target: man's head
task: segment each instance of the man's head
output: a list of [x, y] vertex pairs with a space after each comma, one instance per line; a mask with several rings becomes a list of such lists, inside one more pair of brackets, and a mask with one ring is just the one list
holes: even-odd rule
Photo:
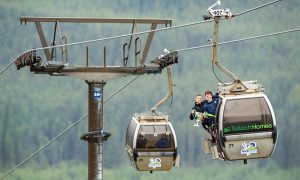
[[205, 93], [205, 97], [208, 102], [211, 102], [212, 100], [212, 92], [210, 91], [206, 91]]
[[198, 93], [195, 97], [195, 101], [198, 105], [199, 104], [202, 102], [202, 96], [199, 94]]

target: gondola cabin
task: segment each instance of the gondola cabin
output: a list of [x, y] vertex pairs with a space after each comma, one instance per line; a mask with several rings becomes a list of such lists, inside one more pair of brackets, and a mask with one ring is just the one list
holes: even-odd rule
[[135, 113], [127, 129], [126, 140], [125, 145], [131, 162], [138, 171], [169, 171], [175, 163], [177, 156], [177, 142], [175, 132], [170, 121], [170, 117], [166, 114], [158, 112], [152, 113], [150, 112], [139, 114]]
[[[218, 146], [218, 151], [219, 156], [226, 160], [243, 160], [261, 158], [266, 158], [271, 156], [276, 146], [277, 135], [276, 120], [272, 106], [267, 96], [263, 92], [263, 87], [255, 81], [246, 81], [239, 85], [230, 88], [230, 92], [223, 86], [219, 85], [218, 90], [220, 94], [219, 106], [216, 118], [217, 119], [215, 131], [214, 133], [216, 137]], [[246, 88], [243, 90], [243, 86]]]
[[269, 101], [266, 95], [262, 93], [257, 93], [241, 96], [223, 96], [220, 108], [219, 121], [220, 138], [222, 150], [227, 160], [234, 160], [256, 158], [263, 158], [271, 156], [275, 146], [276, 138], [276, 124], [273, 110]]

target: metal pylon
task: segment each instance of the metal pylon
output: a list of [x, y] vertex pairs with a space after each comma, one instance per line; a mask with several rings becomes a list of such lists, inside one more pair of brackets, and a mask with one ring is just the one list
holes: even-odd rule
[[81, 139], [88, 141], [88, 180], [103, 180], [103, 142], [109, 138], [111, 134], [103, 130], [103, 90], [105, 83], [101, 82], [100, 83], [94, 82], [88, 82], [89, 89], [88, 92], [88, 107], [89, 111], [88, 120], [89, 120], [88, 125], [88, 130], [89, 132], [81, 136]]

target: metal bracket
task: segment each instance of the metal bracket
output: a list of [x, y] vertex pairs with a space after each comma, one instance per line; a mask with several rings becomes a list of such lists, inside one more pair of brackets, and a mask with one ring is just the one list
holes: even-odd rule
[[208, 8], [207, 10], [209, 14], [209, 16], [205, 15], [203, 16], [204, 20], [207, 20], [212, 19], [216, 17], [232, 18], [230, 17], [232, 17], [232, 13], [231, 13], [230, 9], [226, 8], [227, 9], [212, 9], [216, 6], [219, 5], [219, 6], [221, 5], [221, 1], [219, 0], [218, 1], [214, 3], [214, 4], [209, 7]]
[[17, 71], [18, 70], [26, 66], [31, 66], [35, 64], [39, 64], [40, 66], [41, 61], [41, 57], [40, 57], [36, 55], [36, 51], [31, 51], [27, 52], [18, 57], [15, 62], [15, 66], [17, 67]]
[[111, 133], [107, 131], [99, 130], [101, 131], [92, 131], [82, 135], [80, 138], [80, 139], [85, 141], [97, 143], [101, 141], [107, 141], [108, 139], [111, 135]]
[[158, 64], [163, 70], [163, 68], [173, 64], [178, 63], [178, 55], [177, 51], [175, 51], [171, 52], [166, 49], [164, 49], [164, 54], [161, 55], [155, 59], [150, 62], [153, 63]]

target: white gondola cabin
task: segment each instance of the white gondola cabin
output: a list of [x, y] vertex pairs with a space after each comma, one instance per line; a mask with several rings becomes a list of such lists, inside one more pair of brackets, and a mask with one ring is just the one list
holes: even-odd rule
[[[228, 19], [233, 17], [229, 9], [222, 13], [215, 14], [218, 10], [212, 9], [216, 6], [222, 4], [218, 1], [208, 8], [209, 16], [205, 16], [205, 20], [212, 18], [214, 21], [214, 31], [212, 51], [212, 64], [219, 68], [222, 72], [234, 81], [230, 83], [225, 84], [221, 82], [218, 86], [217, 90], [219, 94], [218, 106], [215, 113], [215, 119], [212, 126], [208, 130], [208, 136], [203, 139], [203, 148], [205, 153], [212, 153], [213, 159], [234, 160], [244, 160], [244, 163], [247, 163], [247, 159], [266, 158], [272, 154], [276, 146], [277, 134], [276, 121], [272, 106], [266, 95], [263, 92], [263, 87], [256, 81], [246, 81], [242, 82], [238, 77], [223, 66], [219, 61], [217, 56], [219, 20], [222, 18]], [[213, 68], [215, 76], [219, 79], [216, 74]]]
[[169, 118], [170, 118], [167, 114], [158, 112], [152, 113], [151, 111], [146, 113], [139, 114], [135, 113], [127, 129], [126, 140], [125, 145], [131, 162], [138, 171], [166, 171], [170, 170], [175, 163], [177, 156], [177, 144], [176, 135]]
[[226, 160], [243, 160], [261, 158], [266, 158], [271, 156], [276, 146], [277, 135], [276, 120], [272, 106], [267, 96], [263, 92], [263, 87], [255, 81], [247, 81], [242, 83], [238, 83], [233, 86], [225, 86], [219, 85], [218, 90], [220, 93], [219, 107], [216, 113], [216, 122], [212, 130], [212, 134], [215, 138], [217, 142], [215, 148], [211, 145], [205, 147], [210, 149], [206, 149], [205, 152], [213, 152], [214, 157]]

